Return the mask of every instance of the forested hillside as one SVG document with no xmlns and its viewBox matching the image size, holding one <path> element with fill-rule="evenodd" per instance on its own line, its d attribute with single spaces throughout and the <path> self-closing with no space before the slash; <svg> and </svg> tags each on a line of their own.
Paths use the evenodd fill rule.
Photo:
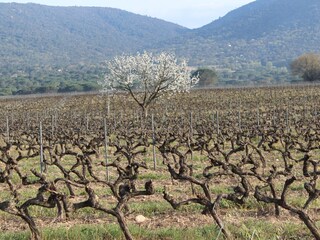
<svg viewBox="0 0 320 240">
<path fill-rule="evenodd" d="M 1 41 L 0 50 L 1 56 L 8 56 L 8 63 L 22 63 L 27 59 L 30 64 L 49 64 L 60 65 L 74 63 L 78 63 L 82 61 L 91 62 L 103 61 L 109 56 L 126 52 L 133 52 L 151 47 L 164 40 L 175 37 L 185 29 L 177 25 L 153 18 L 139 15 L 116 9 L 109 8 L 65 7 L 52 7 L 34 4 L 6 4 L 2 3 L 0 6 L 0 37 Z M 2 59 L 1 64 L 6 63 L 6 59 Z"/>
<path fill-rule="evenodd" d="M 237 60 L 242 62 L 255 61 L 260 61 L 265 62 L 270 61 L 277 65 L 285 65 L 294 58 L 303 53 L 314 51 L 320 51 L 320 45 L 318 44 L 320 40 L 320 0 L 258 0 L 230 12 L 225 16 L 211 23 L 193 31 L 189 45 L 193 45 L 196 41 L 199 44 L 198 55 L 195 59 L 198 61 L 202 58 L 210 62 L 218 63 L 222 60 L 230 59 L 232 61 Z M 201 56 L 201 54 L 207 54 L 203 49 L 212 49 L 210 57 L 207 55 Z"/>
<path fill-rule="evenodd" d="M 293 59 L 306 52 L 320 52 L 320 0 L 258 0 L 233 11 L 221 18 L 198 29 L 189 29 L 159 19 L 143 16 L 112 8 L 84 7 L 52 7 L 34 4 L 0 3 L 0 95 L 54 91 L 80 91 L 97 89 L 97 79 L 101 79 L 106 71 L 104 61 L 118 54 L 127 54 L 145 50 L 152 51 L 174 51 L 178 57 L 187 57 L 191 65 L 218 69 L 220 84 L 265 84 L 291 81 L 288 66 Z"/>
<path fill-rule="evenodd" d="M 55 7 L 31 4 L 0 3 L 0 88 L 0 95 L 27 93 L 33 92 L 97 90 L 97 80 L 104 76 L 103 61 L 117 54 L 128 53 L 134 53 L 157 45 L 164 40 L 177 37 L 185 28 L 159 19 L 143 16 L 112 8 L 66 7 Z"/>
</svg>

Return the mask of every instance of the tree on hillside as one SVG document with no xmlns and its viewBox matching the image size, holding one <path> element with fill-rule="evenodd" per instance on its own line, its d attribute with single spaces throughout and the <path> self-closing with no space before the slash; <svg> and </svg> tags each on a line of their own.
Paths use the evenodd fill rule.
<svg viewBox="0 0 320 240">
<path fill-rule="evenodd" d="M 194 77 L 198 77 L 199 79 L 197 86 L 198 87 L 202 88 L 203 87 L 212 87 L 216 84 L 218 80 L 218 76 L 215 70 L 206 68 L 201 68 L 192 73 L 193 78 Z"/>
<path fill-rule="evenodd" d="M 166 94 L 171 93 L 187 91 L 198 82 L 198 77 L 191 77 L 191 76 L 187 66 L 187 61 L 184 59 L 178 61 L 174 54 L 163 52 L 157 55 L 145 51 L 143 54 L 138 53 L 137 55 L 133 56 L 124 55 L 115 57 L 115 58 L 107 63 L 109 72 L 101 83 L 103 90 L 118 90 L 127 92 L 141 108 L 145 116 L 147 116 L 148 109 L 151 103 Z"/>
<path fill-rule="evenodd" d="M 300 56 L 291 63 L 291 70 L 292 74 L 300 77 L 305 81 L 319 81 L 320 79 L 320 54 L 309 53 Z"/>
</svg>

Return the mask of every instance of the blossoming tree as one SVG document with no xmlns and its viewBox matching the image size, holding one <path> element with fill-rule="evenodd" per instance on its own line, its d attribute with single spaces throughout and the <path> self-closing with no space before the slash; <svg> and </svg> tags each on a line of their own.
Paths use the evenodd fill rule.
<svg viewBox="0 0 320 240">
<path fill-rule="evenodd" d="M 190 71 L 188 70 L 187 63 L 185 59 L 178 60 L 174 54 L 163 52 L 156 55 L 145 51 L 143 54 L 138 53 L 136 56 L 128 55 L 116 56 L 115 58 L 107 63 L 109 71 L 104 80 L 101 84 L 104 90 L 116 90 L 128 92 L 130 95 L 141 108 L 145 116 L 147 116 L 148 109 L 151 103 L 168 93 L 172 94 L 178 92 L 183 92 L 187 91 L 198 82 L 198 77 L 191 77 Z"/>
</svg>

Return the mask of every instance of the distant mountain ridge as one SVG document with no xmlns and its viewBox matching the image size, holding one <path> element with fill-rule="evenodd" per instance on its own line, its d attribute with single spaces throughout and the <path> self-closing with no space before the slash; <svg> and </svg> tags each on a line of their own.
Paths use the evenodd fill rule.
<svg viewBox="0 0 320 240">
<path fill-rule="evenodd" d="M 320 23 L 320 0 L 257 0 L 230 12 L 225 16 L 215 21 L 196 30 L 195 32 L 203 37 L 206 36 L 217 36 L 226 39 L 238 39 L 240 38 L 245 39 L 260 38 L 279 30 L 285 31 L 289 29 L 295 30 L 305 27 L 319 27 Z"/>
<path fill-rule="evenodd" d="M 11 63 L 19 63 L 27 58 L 29 63 L 59 65 L 81 62 L 95 63 L 122 53 L 132 53 L 145 50 L 171 50 L 189 58 L 194 65 L 215 64 L 223 59 L 227 59 L 232 55 L 243 61 L 259 60 L 286 63 L 303 52 L 320 51 L 320 0 L 258 0 L 230 12 L 225 16 L 200 28 L 192 30 L 158 19 L 131 13 L 119 9 L 92 7 L 55 7 L 33 4 L 0 3 L 0 54 Z"/>
<path fill-rule="evenodd" d="M 257 0 L 230 12 L 227 15 L 200 28 L 192 31 L 191 42 L 198 42 L 198 46 L 203 48 L 207 47 L 211 50 L 211 54 L 198 52 L 194 51 L 193 58 L 200 59 L 204 57 L 208 60 L 206 63 L 215 65 L 225 61 L 230 62 L 240 61 L 244 62 L 257 61 L 266 62 L 270 61 L 278 65 L 284 66 L 298 56 L 306 52 L 320 52 L 320 0 Z"/>
<path fill-rule="evenodd" d="M 95 62 L 104 60 L 113 55 L 125 52 L 131 52 L 140 51 L 155 45 L 159 42 L 176 37 L 186 28 L 167 22 L 155 18 L 147 17 L 117 9 L 92 7 L 55 7 L 33 4 L 0 3 L 0 54 L 5 55 L 17 62 L 25 58 L 37 64 L 47 63 L 52 64 L 58 64 L 75 63 L 80 61 Z"/>
<path fill-rule="evenodd" d="M 26 88 L 31 92 L 37 87 L 45 91 L 49 85 L 49 89 L 78 89 L 77 85 L 80 81 L 86 90 L 98 87 L 86 85 L 88 81 L 95 82 L 103 77 L 105 70 L 104 61 L 116 55 L 125 53 L 129 54 L 144 51 L 173 51 L 180 57 L 186 57 L 193 66 L 211 66 L 226 73 L 223 79 L 229 79 L 233 82 L 237 82 L 239 78 L 250 81 L 258 78 L 262 80 L 272 78 L 277 79 L 278 73 L 272 66 L 280 68 L 280 73 L 287 73 L 281 78 L 288 79 L 287 67 L 294 58 L 306 52 L 320 52 L 320 0 L 257 0 L 230 12 L 225 16 L 197 29 L 190 29 L 158 19 L 140 15 L 117 9 L 94 7 L 54 7 L 35 4 L 0 3 L 0 88 L 4 94 L 20 92 Z M 271 75 L 267 72 L 261 77 L 254 75 L 257 67 L 272 71 Z M 240 75 L 234 76 L 234 72 L 240 72 Z M 67 86 L 64 81 L 68 81 Z"/>
</svg>

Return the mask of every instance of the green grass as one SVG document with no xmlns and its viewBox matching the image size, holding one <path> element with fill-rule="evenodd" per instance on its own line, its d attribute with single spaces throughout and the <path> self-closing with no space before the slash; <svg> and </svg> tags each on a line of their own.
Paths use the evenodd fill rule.
<svg viewBox="0 0 320 240">
<path fill-rule="evenodd" d="M 0 233 L 0 239 L 3 240 L 28 240 L 30 239 L 30 235 L 29 232 L 25 231 L 26 232 L 20 232 L 14 233 L 8 232 L 10 233 Z"/>
<path fill-rule="evenodd" d="M 107 225 L 78 225 L 67 228 L 63 227 L 51 228 L 46 228 L 41 231 L 42 239 L 45 240 L 76 240 L 99 239 L 103 240 L 124 239 L 123 235 L 117 224 L 109 224 Z M 213 239 L 220 233 L 215 226 L 205 226 L 198 228 L 191 228 L 185 229 L 173 228 L 147 229 L 134 225 L 129 226 L 129 227 L 134 239 L 145 240 L 161 239 L 162 240 L 166 239 L 183 240 L 190 240 Z M 0 240 L 27 240 L 30 236 L 28 232 L 20 232 L 18 233 L 0 233 Z"/>
<path fill-rule="evenodd" d="M 140 214 L 142 214 L 148 217 L 150 217 L 168 213 L 176 211 L 188 213 L 198 213 L 202 211 L 204 207 L 198 204 L 194 204 L 186 205 L 181 207 L 177 210 L 174 210 L 170 204 L 164 200 L 162 201 L 155 201 L 137 202 L 129 203 L 130 210 Z"/>
<path fill-rule="evenodd" d="M 169 209 L 170 211 L 171 207 L 170 204 L 165 201 L 160 201 L 162 202 L 156 201 L 149 201 L 147 202 L 137 202 L 129 203 L 129 206 L 131 211 L 135 211 L 137 213 L 143 214 L 149 217 L 154 216 L 155 214 L 159 214 L 166 213 Z"/>
<path fill-rule="evenodd" d="M 147 173 L 143 173 L 139 175 L 138 179 L 143 180 L 166 180 L 170 179 L 170 177 L 169 173 L 164 174 L 162 173 L 153 172 L 149 172 Z"/>
<path fill-rule="evenodd" d="M 313 238 L 308 231 L 301 224 L 285 222 L 281 222 L 273 223 L 267 220 L 268 219 L 252 219 L 245 221 L 239 226 L 229 226 L 229 228 L 234 235 L 234 239 L 243 239 L 272 240 L 276 240 L 280 239 L 284 240 L 295 239 L 301 239 L 308 240 Z"/>
<path fill-rule="evenodd" d="M 235 224 L 229 224 L 228 227 L 233 234 L 234 239 L 278 240 L 279 239 L 287 240 L 292 239 L 298 239 L 307 240 L 312 239 L 312 237 L 305 228 L 299 224 L 284 222 L 271 223 L 266 219 L 248 219 L 239 225 Z M 138 240 L 201 240 L 224 239 L 218 228 L 214 224 L 193 228 L 182 228 L 170 227 L 154 229 L 148 229 L 134 225 L 130 225 L 129 228 L 134 238 Z M 105 240 L 124 239 L 123 235 L 118 225 L 114 223 L 109 224 L 87 225 L 76 225 L 69 227 L 44 228 L 41 232 L 42 238 L 44 240 L 83 240 L 92 239 Z M 0 240 L 27 240 L 30 236 L 28 231 L 13 233 L 14 232 L 0 233 Z"/>
</svg>

